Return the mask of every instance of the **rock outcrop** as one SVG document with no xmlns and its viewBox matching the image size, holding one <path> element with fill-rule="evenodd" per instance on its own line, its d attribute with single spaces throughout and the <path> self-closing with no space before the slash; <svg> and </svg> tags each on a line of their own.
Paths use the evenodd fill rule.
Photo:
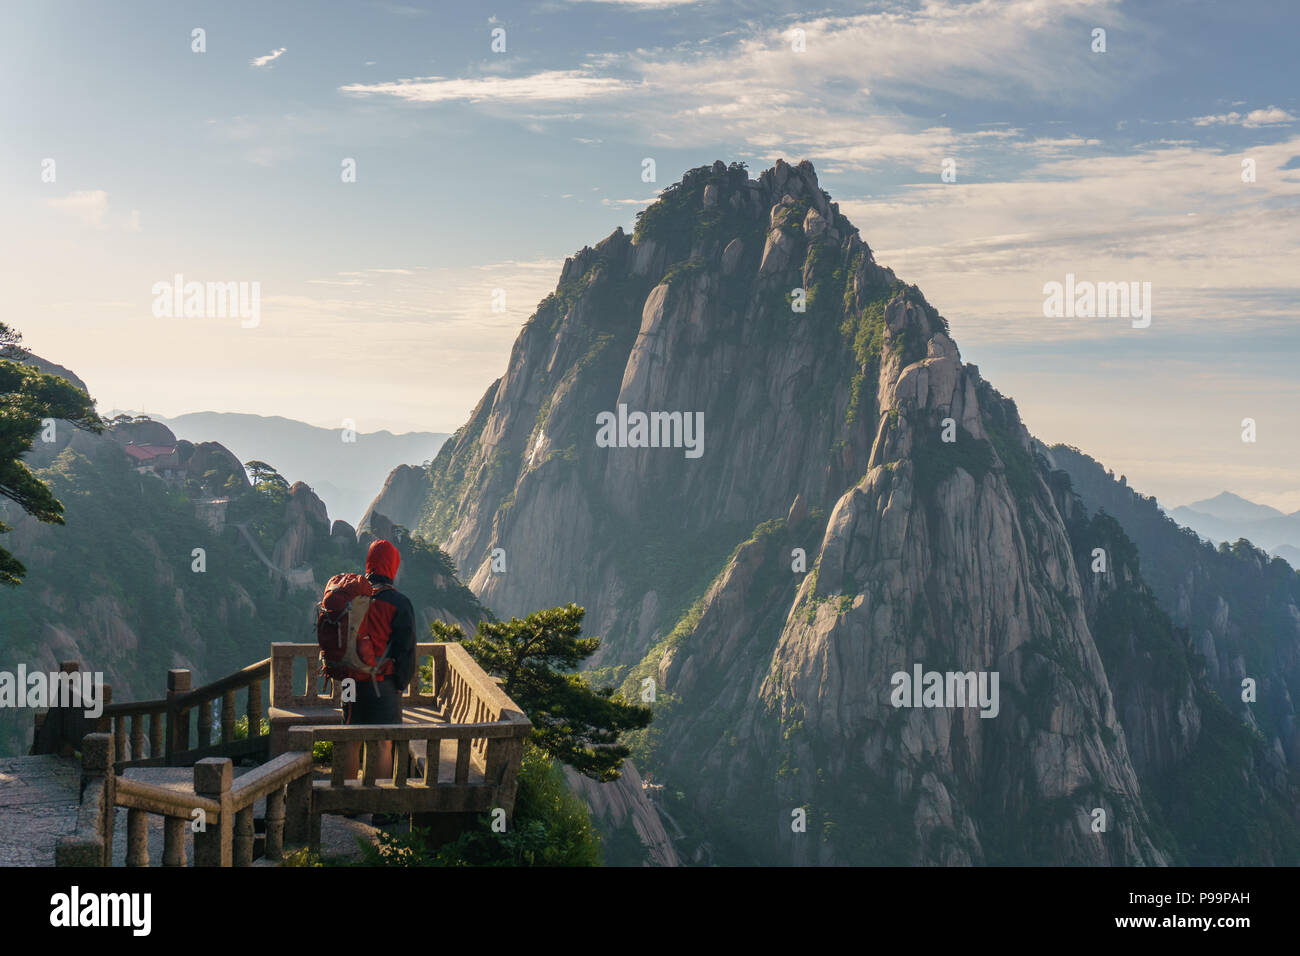
<svg viewBox="0 0 1300 956">
<path fill-rule="evenodd" d="M 188 479 L 199 482 L 210 494 L 242 494 L 252 488 L 243 465 L 235 455 L 223 446 L 215 442 L 203 442 L 193 445 L 185 464 Z"/>
<path fill-rule="evenodd" d="M 366 510 L 358 526 L 358 530 L 370 529 L 374 514 L 382 514 L 392 522 L 412 530 L 418 525 L 422 510 L 428 498 L 429 488 L 427 482 L 428 472 L 421 467 L 402 464 L 392 471 L 386 480 L 383 488 Z"/>
<path fill-rule="evenodd" d="M 293 569 L 308 562 L 311 555 L 330 538 L 330 525 L 325 505 L 304 482 L 296 482 L 289 488 L 289 495 L 285 510 L 285 529 L 275 544 L 272 557 L 276 565 L 285 570 Z"/>
<path fill-rule="evenodd" d="M 573 601 L 588 608 L 587 631 L 603 638 L 599 662 L 630 696 L 652 679 L 660 688 L 654 732 L 637 743 L 637 764 L 676 793 L 702 839 L 685 856 L 714 862 L 1164 864 L 1179 860 L 1183 844 L 1154 818 L 1144 779 L 1165 780 L 1198 751 L 1206 712 L 1194 673 L 1159 688 L 1145 657 L 1154 653 L 1135 563 L 1120 601 L 1080 570 L 1082 506 L 1061 487 L 1009 401 L 963 361 L 943 319 L 918 291 L 884 269 L 805 164 L 778 163 L 755 179 L 721 163 L 691 171 L 643 213 L 631 238 L 620 230 L 565 261 L 558 286 L 521 331 L 505 371 L 428 469 L 393 476 L 385 490 L 427 488 L 417 528 L 447 549 L 483 600 L 505 615 Z M 896 692 L 915 669 L 998 681 L 989 706 L 909 706 Z"/>
<path fill-rule="evenodd" d="M 672 867 L 680 865 L 672 840 L 658 811 L 653 804 L 650 796 L 655 790 L 642 779 L 634 764 L 625 762 L 620 778 L 609 782 L 597 782 L 565 766 L 565 777 L 570 787 L 587 802 L 594 818 L 606 832 L 624 831 L 634 838 L 639 847 L 634 853 L 644 856 L 644 862 L 648 865 Z"/>
</svg>

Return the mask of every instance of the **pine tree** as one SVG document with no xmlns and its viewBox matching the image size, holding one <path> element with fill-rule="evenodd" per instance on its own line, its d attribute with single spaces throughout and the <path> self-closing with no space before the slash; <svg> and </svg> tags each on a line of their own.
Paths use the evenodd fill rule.
<svg viewBox="0 0 1300 956">
<path fill-rule="evenodd" d="M 501 678 L 505 693 L 522 708 L 533 724 L 532 741 L 542 750 L 593 779 L 608 781 L 619 778 L 621 765 L 631 750 L 618 742 L 622 732 L 647 727 L 653 716 L 651 709 L 629 703 L 612 687 L 595 689 L 574 669 L 600 646 L 599 637 L 580 637 L 584 608 L 573 604 L 534 612 L 505 622 L 481 621 L 474 637 L 462 643 L 469 654 L 491 675 Z M 431 626 L 436 641 L 460 641 L 463 637 L 460 627 L 437 621 Z"/>
<path fill-rule="evenodd" d="M 20 457 L 30 449 L 48 419 L 63 420 L 90 431 L 101 432 L 102 424 L 88 395 L 63 378 L 43 373 L 33 366 L 20 363 L 28 351 L 21 346 L 21 335 L 0 321 L 0 495 L 14 501 L 27 513 L 44 523 L 64 524 L 63 506 L 46 485 L 37 478 Z M 0 548 L 0 584 L 13 586 L 20 583 L 26 571 L 25 566 L 4 548 Z M 0 535 L 11 529 L 0 521 Z"/>
</svg>

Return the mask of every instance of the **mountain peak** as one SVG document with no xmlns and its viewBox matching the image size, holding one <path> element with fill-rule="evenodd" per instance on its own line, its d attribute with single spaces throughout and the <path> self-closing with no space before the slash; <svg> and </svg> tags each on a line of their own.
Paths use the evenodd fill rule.
<svg viewBox="0 0 1300 956">
<path fill-rule="evenodd" d="M 1208 515 L 1222 520 L 1249 521 L 1283 517 L 1284 513 L 1272 507 L 1255 503 L 1225 490 L 1216 496 L 1191 503 L 1182 507 L 1187 511 Z"/>
</svg>

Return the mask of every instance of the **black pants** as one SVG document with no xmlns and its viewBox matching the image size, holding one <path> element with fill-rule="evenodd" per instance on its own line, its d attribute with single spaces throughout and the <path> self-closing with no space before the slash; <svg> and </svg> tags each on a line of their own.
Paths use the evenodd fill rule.
<svg viewBox="0 0 1300 956">
<path fill-rule="evenodd" d="M 351 725 L 399 724 L 403 722 L 401 696 L 394 680 L 390 676 L 382 681 L 358 681 L 356 685 L 356 702 L 343 704 L 344 723 Z"/>
</svg>

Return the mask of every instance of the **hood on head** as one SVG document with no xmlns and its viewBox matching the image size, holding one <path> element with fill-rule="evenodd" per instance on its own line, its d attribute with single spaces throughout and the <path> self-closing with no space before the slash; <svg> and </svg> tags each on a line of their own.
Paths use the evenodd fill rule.
<svg viewBox="0 0 1300 956">
<path fill-rule="evenodd" d="M 384 539 L 376 539 L 369 547 L 366 560 L 366 573 L 374 573 L 391 579 L 395 579 L 400 563 L 400 555 L 396 547 L 390 542 Z"/>
</svg>

